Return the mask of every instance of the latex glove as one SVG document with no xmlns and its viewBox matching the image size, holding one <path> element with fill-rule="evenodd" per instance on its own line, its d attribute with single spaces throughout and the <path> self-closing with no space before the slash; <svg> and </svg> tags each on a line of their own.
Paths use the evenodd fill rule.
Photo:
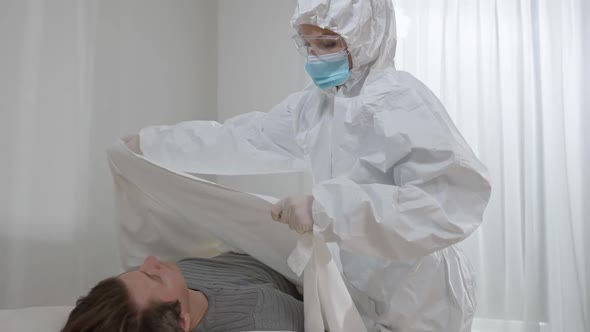
<svg viewBox="0 0 590 332">
<path fill-rule="evenodd" d="M 290 228 L 301 234 L 313 231 L 313 225 L 314 223 L 312 215 L 312 208 L 314 197 L 310 195 L 304 196 L 291 196 L 281 200 L 272 206 L 271 211 L 271 215 L 273 220 L 281 223 L 288 224 Z"/>
<path fill-rule="evenodd" d="M 138 134 L 134 134 L 136 135 L 131 135 L 124 138 L 123 139 L 123 140 L 130 150 L 137 154 L 142 154 L 140 147 L 140 139 Z"/>
</svg>

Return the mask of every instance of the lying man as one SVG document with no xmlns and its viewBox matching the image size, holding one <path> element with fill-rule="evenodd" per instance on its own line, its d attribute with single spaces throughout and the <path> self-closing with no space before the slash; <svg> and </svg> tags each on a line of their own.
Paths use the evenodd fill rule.
<svg viewBox="0 0 590 332">
<path fill-rule="evenodd" d="M 72 311 L 62 332 L 157 332 L 186 332 L 288 331 L 304 331 L 303 301 L 295 286 L 278 273 L 248 255 L 227 253 L 210 259 L 196 258 L 184 259 L 176 263 L 159 261 L 153 256 L 148 257 L 139 269 L 100 281 L 85 297 L 80 298 Z"/>
</svg>

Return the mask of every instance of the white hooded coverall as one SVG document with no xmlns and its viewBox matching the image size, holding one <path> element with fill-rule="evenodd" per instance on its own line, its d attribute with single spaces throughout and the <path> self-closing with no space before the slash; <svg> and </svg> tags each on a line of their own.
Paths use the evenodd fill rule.
<svg viewBox="0 0 590 332">
<path fill-rule="evenodd" d="M 308 170 L 313 174 L 313 208 L 314 230 L 338 245 L 343 279 L 369 331 L 412 331 L 461 332 L 470 331 L 476 303 L 472 268 L 467 259 L 455 245 L 471 234 L 479 225 L 490 195 L 490 187 L 486 170 L 459 133 L 440 102 L 428 88 L 411 75 L 394 69 L 396 41 L 394 8 L 391 0 L 299 0 L 292 21 L 294 29 L 301 24 L 311 24 L 339 33 L 346 42 L 353 62 L 350 79 L 338 89 L 321 90 L 313 85 L 291 95 L 267 113 L 257 112 L 240 115 L 225 122 L 193 121 L 171 126 L 147 127 L 140 132 L 140 147 L 145 157 L 173 169 L 202 174 L 260 174 Z"/>
</svg>

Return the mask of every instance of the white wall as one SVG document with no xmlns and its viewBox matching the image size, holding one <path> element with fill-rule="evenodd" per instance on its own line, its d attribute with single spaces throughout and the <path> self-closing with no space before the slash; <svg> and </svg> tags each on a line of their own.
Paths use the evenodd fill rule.
<svg viewBox="0 0 590 332">
<path fill-rule="evenodd" d="M 301 90 L 308 81 L 304 68 L 304 60 L 295 49 L 291 37 L 295 33 L 290 24 L 290 19 L 295 7 L 295 0 L 219 0 L 219 11 L 218 104 L 218 120 L 223 121 L 238 114 L 254 111 L 267 111 L 291 93 Z M 279 197 L 308 190 L 301 175 L 269 175 L 261 176 L 219 177 L 219 182 L 232 187 L 253 192 L 267 194 Z"/>
<path fill-rule="evenodd" d="M 586 105 L 586 112 L 582 113 L 585 117 L 581 122 L 582 129 L 581 131 L 585 136 L 582 142 L 590 142 L 590 131 L 587 126 L 590 126 L 590 62 L 587 60 L 590 59 L 590 1 L 582 1 L 581 21 L 584 26 L 583 33 L 584 42 L 583 43 L 584 49 L 582 58 L 582 78 L 584 81 L 582 85 L 583 90 L 582 95 L 583 100 L 581 105 Z M 582 201 L 590 202 L 590 168 L 586 166 L 582 181 L 584 190 Z M 581 161 L 585 165 L 590 165 L 590 146 L 587 144 L 583 144 L 582 158 Z M 590 252 L 590 226 L 590 222 L 585 222 L 586 253 Z M 586 277 L 587 291 L 586 298 L 590 298 L 590 264 L 586 264 Z M 590 216 L 590 204 L 586 204 L 583 213 L 584 216 Z M 590 319 L 590 314 L 587 314 L 587 319 Z"/>
<path fill-rule="evenodd" d="M 95 74 L 95 96 L 91 138 L 95 148 L 90 151 L 93 164 L 90 175 L 89 204 L 89 222 L 87 244 L 98 249 L 86 253 L 84 260 L 113 266 L 114 249 L 107 253 L 100 251 L 108 237 L 108 243 L 116 241 L 112 234 L 101 225 L 102 220 L 114 220 L 109 212 L 113 211 L 112 185 L 104 151 L 115 138 L 136 132 L 147 125 L 172 124 L 182 121 L 196 119 L 215 120 L 217 104 L 216 96 L 217 26 L 217 5 L 212 1 L 177 0 L 173 1 L 151 0 L 109 0 L 101 2 L 98 30 L 99 34 Z M 94 269 L 87 269 L 89 283 L 108 275 L 113 269 L 104 269 L 99 276 Z"/>
<path fill-rule="evenodd" d="M 0 4 L 0 188 L 0 309 L 44 305 L 69 305 L 98 280 L 120 271 L 114 220 L 112 180 L 107 166 L 105 148 L 119 137 L 150 124 L 176 123 L 185 119 L 216 119 L 217 59 L 217 2 L 205 0 L 141 0 L 37 1 L 3 0 Z"/>
<path fill-rule="evenodd" d="M 105 156 L 105 148 L 118 138 L 151 124 L 172 124 L 185 120 L 223 120 L 240 113 L 256 110 L 266 111 L 292 92 L 300 90 L 308 80 L 303 68 L 303 60 L 292 46 L 289 21 L 294 5 L 294 0 L 211 1 L 207 0 L 92 0 L 81 2 L 73 0 L 37 1 L 4 0 L 0 4 L 0 35 L 2 42 L 0 56 L 0 130 L 0 236 L 0 308 L 46 305 L 68 305 L 99 280 L 119 271 L 112 182 Z M 223 179 L 224 183 L 253 191 L 281 196 L 285 192 L 301 191 L 301 175 L 257 178 Z"/>
<path fill-rule="evenodd" d="M 255 110 L 266 111 L 291 93 L 300 90 L 309 80 L 303 69 L 304 62 L 292 45 L 289 19 L 294 7 L 294 0 L 174 0 L 91 0 L 82 2 L 73 0 L 37 1 L 4 0 L 0 4 L 0 73 L 0 156 L 0 309 L 44 305 L 69 305 L 99 280 L 120 271 L 115 223 L 112 181 L 105 156 L 105 149 L 118 138 L 151 124 L 172 124 L 185 120 L 223 120 L 238 114 Z M 288 193 L 304 191 L 301 175 L 283 175 L 258 178 L 224 178 L 221 182 L 251 191 L 282 196 Z"/>
<path fill-rule="evenodd" d="M 182 120 L 192 120 L 196 118 L 215 121 L 217 104 L 216 96 L 217 82 L 216 76 L 217 54 L 217 7 L 214 1 L 200 0 L 177 0 L 173 1 L 151 0 L 127 0 L 121 2 L 120 62 L 121 66 L 120 90 L 122 95 L 121 106 L 126 117 L 142 117 L 141 122 L 133 121 L 135 125 L 175 123 Z"/>
</svg>

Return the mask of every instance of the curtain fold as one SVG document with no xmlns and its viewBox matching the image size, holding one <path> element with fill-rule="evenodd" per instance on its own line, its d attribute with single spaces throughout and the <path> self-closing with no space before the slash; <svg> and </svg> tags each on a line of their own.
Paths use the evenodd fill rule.
<svg viewBox="0 0 590 332">
<path fill-rule="evenodd" d="M 588 226 L 584 224 L 588 216 L 583 180 L 587 175 L 584 158 L 589 152 L 583 133 L 590 124 L 584 114 L 589 108 L 582 103 L 582 69 L 583 27 L 582 2 L 578 0 L 469 0 L 421 1 L 399 0 L 395 4 L 411 23 L 406 36 L 400 40 L 397 62 L 398 68 L 409 71 L 425 81 L 440 97 L 463 134 L 490 170 L 493 186 L 493 195 L 482 227 L 463 244 L 477 270 L 479 290 L 479 327 L 515 331 L 590 331 L 588 290 L 589 284 L 587 246 Z"/>
</svg>

